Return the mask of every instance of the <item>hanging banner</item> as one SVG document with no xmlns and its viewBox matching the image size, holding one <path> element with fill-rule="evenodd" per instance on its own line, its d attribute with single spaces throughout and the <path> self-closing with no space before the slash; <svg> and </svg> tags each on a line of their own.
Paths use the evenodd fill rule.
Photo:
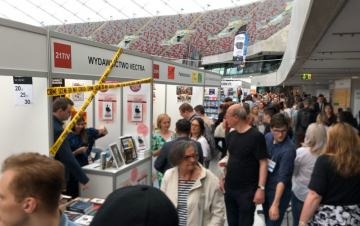
<svg viewBox="0 0 360 226">
<path fill-rule="evenodd" d="M 247 50 L 248 40 L 249 35 L 245 33 L 247 32 L 246 31 L 247 25 L 243 25 L 237 32 L 234 41 L 233 61 L 234 67 L 238 67 L 239 65 L 243 67 L 245 64 L 245 58 Z"/>
</svg>

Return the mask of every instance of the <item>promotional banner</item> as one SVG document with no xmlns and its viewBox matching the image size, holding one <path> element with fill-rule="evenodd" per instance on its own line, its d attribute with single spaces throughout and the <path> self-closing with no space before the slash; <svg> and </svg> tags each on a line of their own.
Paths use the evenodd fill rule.
<svg viewBox="0 0 360 226">
<path fill-rule="evenodd" d="M 245 58 L 247 50 L 248 40 L 249 35 L 247 34 L 246 33 L 246 29 L 247 25 L 243 25 L 237 32 L 234 41 L 233 61 L 234 67 L 245 65 Z"/>
</svg>

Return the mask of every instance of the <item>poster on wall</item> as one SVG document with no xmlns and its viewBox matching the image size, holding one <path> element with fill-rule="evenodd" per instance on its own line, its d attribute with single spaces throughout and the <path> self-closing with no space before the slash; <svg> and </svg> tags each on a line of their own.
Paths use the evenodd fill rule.
<svg viewBox="0 0 360 226">
<path fill-rule="evenodd" d="M 69 94 L 71 95 L 71 99 L 74 101 L 84 101 L 84 93 L 75 93 L 73 94 Z M 74 82 L 73 81 L 72 86 L 83 86 L 84 84 L 85 83 Z"/>
<path fill-rule="evenodd" d="M 56 79 L 56 78 L 54 79 L 53 77 L 52 82 L 52 87 L 65 87 L 65 79 Z M 55 96 L 54 95 L 53 100 L 54 102 L 57 98 L 61 97 L 65 97 L 65 95 L 61 95 L 59 96 Z"/>
<path fill-rule="evenodd" d="M 177 102 L 180 103 L 191 103 L 193 88 L 194 87 L 182 86 L 177 86 L 176 89 Z"/>
<path fill-rule="evenodd" d="M 115 123 L 116 117 L 116 95 L 114 94 L 99 94 L 98 102 L 99 120 L 100 123 L 106 123 L 111 124 Z"/>
<path fill-rule="evenodd" d="M 132 103 L 132 121 L 135 122 L 142 122 L 142 103 Z"/>
<path fill-rule="evenodd" d="M 105 120 L 112 120 L 113 118 L 113 108 L 112 103 L 114 102 L 110 102 L 104 101 L 102 103 L 103 108 L 102 111 L 102 119 Z"/>
<path fill-rule="evenodd" d="M 156 87 L 154 83 L 153 86 L 153 102 L 156 102 Z"/>
<path fill-rule="evenodd" d="M 128 94 L 127 99 L 127 120 L 129 124 L 136 124 L 140 122 L 145 123 L 146 123 L 146 114 L 147 110 L 146 105 L 146 97 L 147 96 L 143 95 Z"/>
<path fill-rule="evenodd" d="M 209 95 L 215 95 L 215 89 L 209 89 Z"/>
</svg>

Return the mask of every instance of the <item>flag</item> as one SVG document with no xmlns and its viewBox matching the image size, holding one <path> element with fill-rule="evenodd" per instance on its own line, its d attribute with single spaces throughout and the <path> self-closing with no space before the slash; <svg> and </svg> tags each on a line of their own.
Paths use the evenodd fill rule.
<svg viewBox="0 0 360 226">
<path fill-rule="evenodd" d="M 248 40 L 248 36 L 246 33 L 246 31 L 247 25 L 243 25 L 237 32 L 234 39 L 234 44 L 233 59 L 233 63 L 234 67 L 238 67 L 240 65 L 244 65 L 245 63 L 245 59 L 247 48 Z"/>
</svg>

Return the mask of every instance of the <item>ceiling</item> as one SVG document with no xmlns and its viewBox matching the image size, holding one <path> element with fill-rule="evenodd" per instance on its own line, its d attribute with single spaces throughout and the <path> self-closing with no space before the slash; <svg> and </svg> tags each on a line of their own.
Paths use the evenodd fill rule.
<svg viewBox="0 0 360 226">
<path fill-rule="evenodd" d="M 355 77 L 360 75 L 360 15 L 359 11 L 360 7 L 360 0 L 349 0 L 330 26 L 315 48 L 299 70 L 291 76 L 288 77 L 285 82 L 286 85 L 299 85 L 314 84 L 327 85 L 331 84 L 336 80 Z M 312 74 L 312 80 L 301 80 L 301 74 Z"/>
</svg>

